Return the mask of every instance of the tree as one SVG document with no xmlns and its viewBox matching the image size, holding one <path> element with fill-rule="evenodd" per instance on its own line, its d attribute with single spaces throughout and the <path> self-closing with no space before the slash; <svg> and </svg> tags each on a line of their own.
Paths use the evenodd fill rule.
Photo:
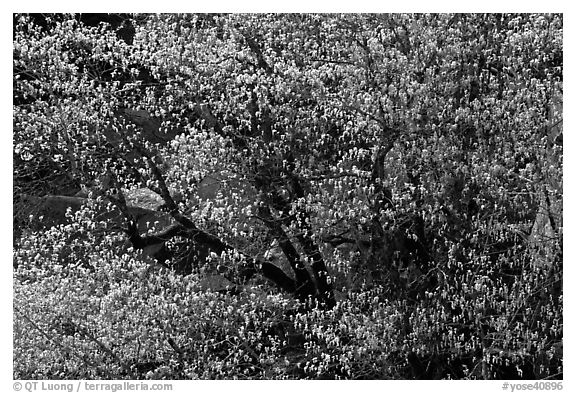
<svg viewBox="0 0 576 393">
<path fill-rule="evenodd" d="M 16 16 L 14 34 L 14 118 L 15 204 L 23 206 L 31 195 L 82 193 L 84 206 L 69 225 L 80 233 L 61 228 L 65 250 L 85 268 L 98 271 L 105 249 L 88 250 L 97 241 L 108 246 L 115 256 L 149 254 L 159 267 L 158 277 L 219 275 L 227 280 L 226 296 L 240 297 L 263 277 L 277 289 L 306 305 L 296 315 L 305 315 L 318 307 L 335 318 L 339 311 L 335 289 L 358 307 L 358 294 L 377 296 L 383 306 L 365 304 L 366 310 L 386 308 L 386 315 L 397 315 L 399 346 L 374 347 L 379 356 L 400 355 L 396 375 L 405 363 L 416 377 L 503 377 L 505 368 L 491 364 L 493 357 L 511 359 L 520 374 L 530 377 L 560 372 L 557 365 L 528 373 L 529 363 L 561 342 L 561 194 L 562 174 L 561 115 L 557 112 L 562 100 L 562 18 L 556 15 L 226 15 L 84 15 Z M 16 277 L 29 278 L 32 265 L 48 270 L 29 240 L 47 242 L 17 216 Z M 512 341 L 507 335 L 533 331 L 549 306 L 554 311 L 541 338 Z M 158 223 L 148 222 L 150 210 L 135 209 L 136 195 L 152 198 Z M 71 186 L 67 189 L 49 182 L 50 175 Z M 319 375 L 329 371 L 311 363 L 310 367 Z M 455 358 L 449 353 L 468 342 Z M 421 309 L 434 317 L 421 321 Z M 424 372 L 417 364 L 435 364 Z"/>
</svg>

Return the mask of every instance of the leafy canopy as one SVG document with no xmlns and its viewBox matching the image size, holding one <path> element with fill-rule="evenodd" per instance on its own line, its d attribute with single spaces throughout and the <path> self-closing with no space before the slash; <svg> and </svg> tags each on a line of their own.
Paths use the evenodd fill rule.
<svg viewBox="0 0 576 393">
<path fill-rule="evenodd" d="M 562 17 L 558 15 L 441 14 L 437 15 L 250 15 L 164 15 L 16 15 L 14 33 L 15 307 L 15 377 L 284 378 L 540 378 L 561 376 L 562 308 Z M 30 208 L 30 200 L 45 204 L 49 195 L 83 199 L 60 225 Z M 223 283 L 219 295 L 206 290 L 206 276 Z"/>
</svg>

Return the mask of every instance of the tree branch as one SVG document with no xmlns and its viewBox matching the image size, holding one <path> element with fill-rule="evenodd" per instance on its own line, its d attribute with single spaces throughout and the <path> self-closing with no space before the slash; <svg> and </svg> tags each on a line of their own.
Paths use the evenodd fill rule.
<svg viewBox="0 0 576 393">
<path fill-rule="evenodd" d="M 257 65 L 268 73 L 270 74 L 273 73 L 273 69 L 267 62 L 264 57 L 261 49 L 254 39 L 250 37 L 243 33 L 242 33 L 251 51 L 256 55 Z"/>
<path fill-rule="evenodd" d="M 296 277 L 296 282 L 298 286 L 301 286 L 301 291 L 310 291 L 309 285 L 313 284 L 311 278 L 303 263 L 299 254 L 291 242 L 286 232 L 282 229 L 281 225 L 278 221 L 273 219 L 272 215 L 268 206 L 266 206 L 261 208 L 260 214 L 265 224 L 269 229 L 273 236 L 278 242 L 280 248 L 286 257 Z M 306 293 L 306 295 L 313 293 L 314 291 Z"/>
<path fill-rule="evenodd" d="M 179 223 L 174 224 L 157 233 L 151 234 L 141 235 L 136 221 L 132 216 L 127 208 L 125 199 L 121 190 L 118 190 L 118 197 L 108 196 L 110 200 L 114 203 L 125 216 L 128 222 L 125 232 L 133 247 L 137 249 L 142 249 L 146 247 L 162 243 L 176 236 L 187 238 L 196 243 L 207 245 L 209 249 L 219 254 L 225 251 L 230 251 L 235 249 L 233 247 L 225 243 L 217 237 L 195 227 L 188 228 Z M 279 267 L 269 262 L 258 260 L 240 252 L 244 259 L 238 269 L 240 282 L 245 282 L 259 272 L 266 278 L 270 280 L 282 289 L 290 293 L 295 293 L 297 286 L 295 281 L 291 278 Z"/>
</svg>

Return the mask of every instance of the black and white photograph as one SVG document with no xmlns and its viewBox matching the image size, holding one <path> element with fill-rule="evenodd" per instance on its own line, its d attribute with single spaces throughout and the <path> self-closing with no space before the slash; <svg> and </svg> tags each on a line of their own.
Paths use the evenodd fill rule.
<svg viewBox="0 0 576 393">
<path fill-rule="evenodd" d="M 13 13 L 12 18 L 12 378 L 14 391 L 174 390 L 169 381 L 210 380 L 436 380 L 499 381 L 491 391 L 562 390 L 564 305 L 563 278 L 563 123 L 564 17 L 563 13 L 166 13 Z"/>
</svg>

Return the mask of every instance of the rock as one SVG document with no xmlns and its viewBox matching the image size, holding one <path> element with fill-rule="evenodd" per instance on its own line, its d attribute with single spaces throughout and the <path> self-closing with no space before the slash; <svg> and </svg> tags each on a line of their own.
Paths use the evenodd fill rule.
<svg viewBox="0 0 576 393">
<path fill-rule="evenodd" d="M 163 145 L 172 140 L 178 135 L 184 131 L 183 129 L 177 127 L 173 127 L 161 130 L 160 125 L 161 127 L 162 122 L 159 118 L 153 117 L 147 110 L 135 110 L 126 108 L 121 111 L 120 115 L 128 120 L 138 126 L 141 132 L 141 136 L 148 142 L 161 144 Z"/>
<path fill-rule="evenodd" d="M 57 225 L 63 224 L 67 222 L 66 213 L 69 208 L 71 208 L 73 212 L 79 210 L 84 203 L 88 200 L 85 198 L 73 196 L 51 195 L 40 197 L 29 195 L 22 195 L 22 201 L 30 208 L 29 212 L 31 216 L 33 216 L 35 221 L 32 226 L 34 228 L 39 229 L 43 227 L 51 227 Z"/>
<path fill-rule="evenodd" d="M 281 250 L 277 240 L 273 240 L 270 246 L 263 256 L 265 260 L 269 262 L 282 269 L 284 273 L 293 279 L 295 279 L 294 272 L 290 265 L 290 264 L 284 253 Z"/>
<path fill-rule="evenodd" d="M 152 191 L 147 188 L 142 188 L 138 189 L 130 190 L 125 192 L 125 197 L 128 208 L 136 208 L 150 210 L 155 211 L 160 209 L 164 204 L 164 202 L 161 196 Z"/>
<path fill-rule="evenodd" d="M 203 277 L 200 281 L 199 285 L 201 290 L 206 291 L 218 292 L 232 290 L 237 286 L 224 277 L 220 275 L 214 274 L 208 274 Z"/>
<path fill-rule="evenodd" d="M 219 173 L 216 173 L 205 176 L 198 185 L 197 195 L 200 199 L 207 200 L 212 200 L 216 199 L 221 188 L 224 188 L 223 185 L 225 178 L 226 177 Z"/>
<path fill-rule="evenodd" d="M 142 255 L 146 260 L 146 258 L 155 259 L 157 254 L 161 250 L 164 245 L 164 243 L 161 243 L 153 245 L 144 248 L 142 251 Z"/>
<path fill-rule="evenodd" d="M 22 195 L 23 203 L 29 207 L 29 215 L 32 215 L 36 221 L 33 226 L 35 229 L 47 228 L 58 225 L 67 223 L 68 219 L 65 214 L 69 208 L 73 212 L 77 211 L 88 201 L 86 189 L 74 196 L 50 195 L 42 197 L 27 195 Z M 143 232 L 153 226 L 159 230 L 173 223 L 173 221 L 169 214 L 158 210 L 162 206 L 163 202 L 159 196 L 151 191 L 146 189 L 139 189 L 126 192 L 127 205 L 129 212 L 137 219 L 139 228 Z M 124 221 L 122 214 L 116 209 L 108 211 L 103 207 L 97 213 L 96 218 L 100 221 L 106 221 L 114 223 L 118 225 L 122 225 Z"/>
<path fill-rule="evenodd" d="M 532 259 L 532 263 L 537 266 L 547 265 L 553 263 L 555 255 L 559 255 L 562 251 L 558 248 L 561 243 L 558 240 L 561 230 L 563 224 L 562 219 L 562 210 L 561 199 L 557 198 L 552 195 L 547 196 L 543 191 L 540 196 L 540 204 L 528 238 L 528 243 L 536 252 L 536 257 Z"/>
<path fill-rule="evenodd" d="M 224 170 L 204 176 L 198 185 L 197 195 L 200 199 L 213 201 L 221 197 L 227 203 L 236 204 L 235 198 L 240 197 L 244 204 L 252 204 L 256 198 L 257 192 L 255 188 L 245 179 L 240 178 L 237 174 L 229 173 Z"/>
</svg>

